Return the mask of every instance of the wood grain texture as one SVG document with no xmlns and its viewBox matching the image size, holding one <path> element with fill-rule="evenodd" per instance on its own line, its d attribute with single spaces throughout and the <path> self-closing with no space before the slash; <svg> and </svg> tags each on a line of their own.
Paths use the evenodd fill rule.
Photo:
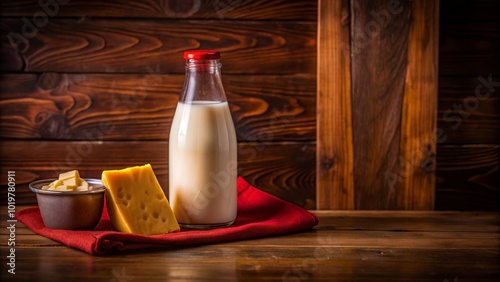
<svg viewBox="0 0 500 282">
<path fill-rule="evenodd" d="M 349 6 L 348 1 L 330 1 L 320 0 L 319 5 L 318 42 L 317 110 L 317 143 L 316 184 L 318 209 L 354 209 L 354 190 L 353 167 L 354 163 L 352 139 L 351 100 L 351 77 L 349 39 Z"/>
<path fill-rule="evenodd" d="M 315 168 L 316 159 L 315 158 L 316 144 L 312 142 L 289 142 L 283 143 L 274 142 L 270 143 L 255 143 L 239 144 L 238 151 L 239 173 L 252 184 L 281 198 L 307 209 L 316 209 Z"/>
<path fill-rule="evenodd" d="M 472 76 L 493 74 L 497 75 L 500 71 L 500 57 L 497 52 L 500 50 L 500 15 L 496 20 L 489 22 L 470 22 L 462 21 L 442 22 L 440 29 L 440 44 L 439 48 L 440 66 L 440 75 L 465 75 Z"/>
<path fill-rule="evenodd" d="M 100 178 L 103 169 L 119 169 L 131 166 L 151 163 L 161 185 L 168 196 L 168 143 L 164 141 L 136 142 L 132 141 L 125 142 L 54 141 L 0 141 L 0 154 L 2 162 L 1 173 L 6 176 L 8 170 L 16 170 L 16 204 L 36 204 L 34 194 L 27 189 L 29 182 L 39 179 L 54 178 L 61 172 L 73 169 L 78 169 L 83 177 L 94 178 Z M 258 187 L 288 201 L 311 209 L 315 209 L 315 173 L 314 169 L 315 144 L 310 142 L 284 143 L 272 142 L 274 143 L 244 143 L 238 145 L 239 174 Z M 2 203 L 8 203 L 5 199 L 7 193 L 1 193 Z M 6 183 L 0 183 L 2 192 L 6 190 Z"/>
<path fill-rule="evenodd" d="M 498 210 L 500 206 L 500 145 L 444 145 L 438 147 L 437 155 L 438 159 L 436 174 L 436 210 Z"/>
<path fill-rule="evenodd" d="M 500 84 L 500 76 L 491 76 L 491 80 L 488 75 L 479 75 L 475 77 L 466 78 L 462 77 L 440 77 L 439 82 L 438 128 L 439 144 L 500 144 L 500 87 L 491 85 L 488 81 Z"/>
<path fill-rule="evenodd" d="M 276 177 L 260 168 L 261 162 L 246 162 L 252 181 L 263 186 L 269 181 L 297 187 L 281 193 L 293 199 L 293 189 L 302 190 L 293 202 L 309 208 L 315 201 L 311 182 L 316 165 L 319 183 L 321 169 L 327 172 L 321 194 L 316 200 L 319 208 L 321 201 L 345 201 L 331 191 L 342 193 L 356 189 L 356 200 L 369 201 L 367 208 L 396 208 L 397 190 L 389 182 L 412 173 L 398 170 L 409 162 L 399 152 L 401 131 L 402 99 L 394 94 L 404 88 L 405 54 L 409 31 L 411 1 L 399 1 L 405 10 L 398 14 L 389 13 L 390 19 L 385 27 L 387 5 L 392 1 L 320 1 L 325 5 L 343 5 L 344 12 L 337 27 L 344 33 L 352 23 L 352 46 L 341 45 L 352 54 L 354 107 L 371 100 L 375 111 L 363 107 L 353 112 L 354 148 L 350 151 L 347 139 L 322 126 L 318 128 L 318 149 L 322 139 L 328 139 L 332 148 L 339 148 L 337 158 L 321 158 L 319 149 L 317 164 L 295 173 L 301 184 L 293 185 L 295 175 L 283 180 L 289 170 L 287 162 L 295 160 L 281 147 L 281 141 L 314 141 L 316 125 L 314 116 L 318 102 L 318 125 L 330 104 L 314 98 L 315 74 L 325 56 L 316 52 L 322 36 L 316 37 L 317 1 L 256 0 L 252 1 L 228 0 L 204 1 L 192 0 L 90 1 L 72 0 L 61 6 L 57 14 L 16 54 L 11 47 L 7 37 L 8 32 L 22 33 L 22 17 L 32 20 L 33 14 L 42 10 L 37 0 L 0 0 L 0 72 L 0 135 L 2 139 L 31 140 L 36 143 L 42 140 L 119 141 L 166 141 L 171 118 L 183 77 L 182 51 L 189 48 L 220 48 L 223 52 L 223 77 L 238 131 L 238 140 L 246 142 L 273 142 L 276 147 L 266 147 L 282 154 L 268 164 L 279 163 L 280 171 L 267 167 Z M 498 169 L 490 161 L 498 153 L 473 151 L 467 146 L 446 146 L 452 144 L 482 144 L 480 148 L 496 148 L 500 141 L 499 88 L 495 86 L 489 97 L 480 101 L 476 110 L 455 110 L 461 106 L 474 107 L 477 77 L 493 74 L 493 81 L 499 81 L 500 17 L 498 11 L 500 2 L 495 0 L 441 0 L 440 19 L 440 69 L 438 127 L 443 133 L 438 138 L 436 209 L 498 210 Z M 336 117 L 349 117 L 350 106 L 331 112 L 330 126 L 348 134 L 349 123 Z M 357 186 L 341 184 L 345 175 L 349 180 L 349 164 L 343 169 L 336 164 L 355 157 Z M 39 176 L 35 170 L 17 172 L 23 180 Z M 296 158 L 310 162 L 314 155 L 301 155 Z M 31 194 L 21 194 L 21 200 L 34 201 Z M 134 91 L 134 87 L 145 85 L 144 81 L 149 84 L 144 91 Z M 332 85 L 340 89 L 351 82 L 344 76 L 344 84 Z M 380 169 L 368 174 L 365 169 L 373 165 Z M 336 58 L 350 60 L 335 52 Z M 12 74 L 12 72 L 35 72 L 30 74 Z M 359 146 L 374 146 L 366 151 Z M 141 101 L 141 92 L 149 94 Z M 122 74 L 96 74 L 91 72 L 116 73 Z M 1 162 L 4 170 L 4 155 L 2 151 Z M 347 100 L 336 100 L 344 106 Z M 45 72 L 61 72 L 60 76 Z M 308 144 L 306 151 L 314 152 Z M 268 154 L 266 149 L 256 153 Z M 137 145 L 149 146 L 157 142 Z M 111 131 L 107 120 L 112 120 Z"/>
<path fill-rule="evenodd" d="M 262 246 L 264 240 L 272 248 L 294 248 L 307 247 L 312 248 L 318 243 L 313 241 L 315 239 L 322 242 L 322 247 L 328 248 L 337 247 L 380 248 L 396 248 L 410 245 L 414 249 L 444 249 L 439 245 L 451 244 L 455 245 L 462 244 L 462 249 L 488 249 L 496 243 L 498 243 L 498 234 L 491 232 L 445 232 L 434 231 L 428 232 L 420 232 L 416 231 L 410 232 L 372 230 L 331 230 L 332 226 L 327 226 L 316 227 L 316 232 L 304 232 L 300 234 L 293 235 L 289 237 L 290 241 L 283 240 L 283 238 L 276 237 L 257 240 L 251 240 L 244 242 L 229 243 L 229 245 L 242 247 L 243 244 L 248 249 Z M 314 257 L 314 254 L 302 254 L 306 258 Z M 326 234 L 320 231 L 330 231 L 331 234 Z M 190 259 L 198 259 L 199 257 L 194 256 Z"/>
<path fill-rule="evenodd" d="M 483 21 L 498 20 L 500 16 L 498 12 L 500 9 L 500 2 L 495 0 L 440 0 L 440 22 L 459 21 L 464 22 L 479 21 Z"/>
<path fill-rule="evenodd" d="M 129 18 L 157 18 L 180 19 L 208 19 L 225 20 L 234 19 L 257 20 L 302 20 L 315 21 L 317 17 L 317 0 L 300 0 L 296 1 L 278 0 L 254 0 L 250 1 L 240 0 L 219 0 L 215 1 L 201 0 L 168 0 L 156 1 L 152 0 L 130 1 L 116 0 L 98 1 L 72 0 L 67 3 L 58 5 L 58 9 L 54 17 L 106 17 Z M 0 16 L 30 16 L 43 9 L 37 0 L 5 0 L 0 2 Z M 54 7 L 49 11 L 54 11 Z"/>
<path fill-rule="evenodd" d="M 353 15 L 351 35 L 352 91 L 353 120 L 354 172 L 355 193 L 356 209 L 393 209 L 404 208 L 397 205 L 397 185 L 391 179 L 398 174 L 398 159 L 400 143 L 402 109 L 405 84 L 405 76 L 407 65 L 407 55 L 412 7 L 410 1 L 400 1 L 396 8 L 389 6 L 387 1 L 352 1 L 352 11 Z"/>
<path fill-rule="evenodd" d="M 283 246 L 277 247 L 260 242 L 257 246 L 244 247 L 221 244 L 192 248 L 172 249 L 163 249 L 147 252 L 131 253 L 120 258 L 92 257 L 80 254 L 77 250 L 59 247 L 19 248 L 19 256 L 27 258 L 19 263 L 19 267 L 31 269 L 18 275 L 19 279 L 27 280 L 36 275 L 51 278 L 42 281 L 60 281 L 77 280 L 85 277 L 94 281 L 109 281 L 117 278 L 132 278 L 142 281 L 188 280 L 192 281 L 215 280 L 222 281 L 221 277 L 228 281 L 258 281 L 262 280 L 279 281 L 285 277 L 285 281 L 296 281 L 302 277 L 307 277 L 312 281 L 343 281 L 347 282 L 370 281 L 407 281 L 411 282 L 430 281 L 452 281 L 456 277 L 461 277 L 460 282 L 494 282 L 499 273 L 496 263 L 498 252 L 492 248 L 474 251 L 467 248 L 447 249 L 432 249 L 419 248 L 408 250 L 392 247 L 376 247 L 358 248 L 351 246 L 343 247 Z M 459 240 L 453 240 L 448 246 L 460 246 Z M 446 244 L 446 240 L 439 240 L 433 245 Z M 493 239 L 484 243 L 494 245 Z M 45 267 L 29 268 L 35 265 L 42 265 Z M 364 270 L 360 273 L 353 273 L 360 269 Z M 61 269 L 71 269 L 71 271 L 61 271 Z M 6 247 L 0 249 L 6 253 Z"/>
<path fill-rule="evenodd" d="M 9 44 L 8 36 L 2 36 L 1 70 L 8 71 L 43 72 L 47 71 L 62 72 L 125 72 L 148 73 L 148 68 L 163 73 L 184 73 L 184 62 L 182 58 L 182 51 L 190 49 L 218 49 L 222 55 L 221 60 L 224 67 L 223 73 L 253 73 L 266 74 L 305 73 L 314 74 L 316 66 L 316 23 L 298 22 L 281 22 L 235 21 L 230 23 L 218 21 L 174 21 L 84 19 L 52 19 L 43 28 L 39 28 L 36 36 L 26 41 L 15 40 L 18 51 Z M 1 34 L 22 33 L 24 23 L 19 19 L 2 18 L 0 22 Z"/>
<path fill-rule="evenodd" d="M 373 211 L 368 211 L 359 210 L 355 211 L 313 211 L 321 219 L 320 224 L 333 230 L 360 230 L 389 231 L 410 232 L 414 231 L 421 232 L 466 232 L 473 230 L 476 232 L 489 232 L 496 233 L 500 232 L 500 214 L 491 212 L 443 211 L 393 211 L 389 210 Z M 327 215 L 335 213 L 336 217 L 330 217 Z"/>
<path fill-rule="evenodd" d="M 100 74 L 67 74 L 45 73 L 40 75 L 32 74 L 0 74 L 0 134 L 2 138 L 17 139 L 88 140 L 92 141 L 111 140 L 167 140 L 173 116 L 184 80 L 184 75 L 165 75 L 152 72 L 146 75 Z M 315 78 L 309 75 L 249 75 L 223 75 L 223 82 L 233 115 L 239 141 L 253 141 L 264 142 L 290 140 L 315 141 L 315 117 L 316 113 Z"/>
<path fill-rule="evenodd" d="M 315 211 L 320 224 L 313 230 L 289 235 L 184 248 L 166 246 L 152 250 L 130 252 L 107 256 L 91 256 L 35 234 L 21 223 L 16 224 L 16 260 L 16 279 L 30 281 L 35 277 L 53 281 L 79 280 L 106 281 L 126 277 L 142 281 L 188 280 L 269 281 L 296 281 L 300 280 L 329 281 L 452 281 L 456 278 L 461 282 L 494 281 L 500 274 L 498 267 L 500 219 L 498 213 L 457 212 Z M 1 207 L 0 228 L 6 229 L 6 207 Z M 7 253 L 7 245 L 2 241 L 0 249 Z M 6 266 L 2 266 L 2 275 L 7 275 Z"/>
<path fill-rule="evenodd" d="M 440 69 L 439 95 L 437 165 L 436 178 L 436 210 L 499 210 L 500 206 L 499 157 L 498 144 L 500 144 L 500 104 L 499 89 L 500 56 L 498 52 L 500 45 L 500 26 L 499 1 L 485 0 L 472 1 L 462 0 L 457 1 L 441 0 L 440 57 L 439 63 Z"/>
<path fill-rule="evenodd" d="M 399 174 L 404 179 L 397 184 L 397 199 L 398 207 L 404 209 L 414 209 L 418 210 L 434 208 L 435 194 L 436 138 L 438 82 L 438 46 L 439 16 L 439 1 L 427 0 L 429 1 L 412 1 L 412 15 L 408 46 L 408 54 L 401 126 Z"/>
</svg>

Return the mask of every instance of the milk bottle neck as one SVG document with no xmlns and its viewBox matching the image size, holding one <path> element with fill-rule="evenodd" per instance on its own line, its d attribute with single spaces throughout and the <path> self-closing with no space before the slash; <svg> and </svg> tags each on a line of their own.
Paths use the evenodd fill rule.
<svg viewBox="0 0 500 282">
<path fill-rule="evenodd" d="M 186 72 L 184 86 L 179 101 L 183 103 L 188 103 L 204 101 L 213 102 L 225 102 L 226 98 L 221 79 L 221 63 L 217 60 L 204 60 L 190 59 L 186 61 L 186 66 L 185 68 Z"/>
</svg>

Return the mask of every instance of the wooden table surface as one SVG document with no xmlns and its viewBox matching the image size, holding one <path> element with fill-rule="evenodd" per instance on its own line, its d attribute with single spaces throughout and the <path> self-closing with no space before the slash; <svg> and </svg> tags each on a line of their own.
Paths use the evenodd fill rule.
<svg viewBox="0 0 500 282">
<path fill-rule="evenodd" d="M 218 281 L 256 281 L 260 280 L 279 281 L 434 281 L 438 282 L 497 281 L 500 276 L 500 213 L 462 212 L 349 211 L 315 211 L 321 222 L 315 229 L 305 232 L 275 237 L 193 247 L 160 249 L 116 254 L 102 257 L 94 256 L 65 246 L 33 233 L 20 222 L 16 222 L 16 264 L 15 275 L 9 274 L 6 262 L 8 253 L 7 237 L 3 235 L 1 243 L 1 281 L 190 281 L 195 280 Z M 2 207 L 2 234 L 6 233 L 6 208 Z"/>
</svg>

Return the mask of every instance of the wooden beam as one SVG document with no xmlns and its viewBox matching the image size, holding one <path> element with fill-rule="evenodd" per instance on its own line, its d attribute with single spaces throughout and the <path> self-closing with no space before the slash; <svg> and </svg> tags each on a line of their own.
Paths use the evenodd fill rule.
<svg viewBox="0 0 500 282">
<path fill-rule="evenodd" d="M 437 111 L 438 76 L 438 42 L 439 20 L 439 1 L 427 0 L 425 1 L 412 1 L 412 14 L 408 48 L 408 61 L 406 71 L 406 81 L 403 104 L 400 145 L 401 156 L 399 166 L 399 175 L 403 180 L 399 181 L 397 197 L 398 207 L 402 209 L 433 209 L 435 196 L 436 139 Z"/>
<path fill-rule="evenodd" d="M 408 35 L 410 29 L 411 7 L 411 2 L 407 0 L 397 2 L 395 6 L 388 5 L 394 1 L 382 0 L 365 1 L 361 0 L 351 0 L 352 21 L 351 44 L 353 124 L 354 170 L 355 195 L 356 209 L 374 210 L 385 209 L 398 209 L 396 198 L 398 183 L 398 165 L 403 95 L 405 87 L 405 72 L 407 63 Z"/>
<path fill-rule="evenodd" d="M 184 74 L 184 62 L 182 58 L 182 51 L 192 49 L 217 49 L 222 52 L 223 74 L 276 74 L 315 73 L 315 48 L 316 22 L 276 21 L 231 21 L 207 21 L 203 20 L 193 21 L 163 21 L 143 19 L 132 20 L 124 19 L 87 18 L 83 21 L 71 18 L 51 18 L 43 28 L 39 28 L 36 38 L 31 38 L 24 43 L 10 45 L 6 35 L 0 54 L 0 70 L 8 72 L 61 72 L 134 73 L 171 73 Z M 18 34 L 23 32 L 24 22 L 18 18 L 1 18 L 0 23 L 1 34 Z"/>
<path fill-rule="evenodd" d="M 345 0 L 333 1 L 319 0 L 318 35 L 317 127 L 317 167 L 316 171 L 317 185 L 317 209 L 354 209 L 353 148 L 353 140 L 351 122 L 351 79 L 349 25 L 349 1 Z"/>
<path fill-rule="evenodd" d="M 36 204 L 35 194 L 28 190 L 28 183 L 39 179 L 54 178 L 61 172 L 75 169 L 79 170 L 82 177 L 91 178 L 100 178 L 103 170 L 123 168 L 147 163 L 151 164 L 161 186 L 168 196 L 168 141 L 89 141 L 3 140 L 0 143 L 1 160 L 2 164 L 0 171 L 1 175 L 7 175 L 7 171 L 16 171 L 16 204 Z M 247 142 L 238 144 L 238 157 L 239 175 L 255 186 L 278 197 L 307 209 L 315 209 L 314 155 L 315 147 L 314 142 Z M 1 178 L 0 183 L 0 205 L 7 202 L 7 178 Z"/>
<path fill-rule="evenodd" d="M 99 74 L 46 73 L 38 74 L 14 73 L 16 74 L 0 74 L 0 138 L 19 139 L 88 140 L 94 138 L 105 141 L 110 140 L 167 140 L 173 116 L 184 81 L 184 74 L 114 74 L 110 73 Z M 235 124 L 238 141 L 314 141 L 316 136 L 316 76 L 307 74 L 293 75 L 237 75 L 227 74 L 222 79 Z"/>
</svg>

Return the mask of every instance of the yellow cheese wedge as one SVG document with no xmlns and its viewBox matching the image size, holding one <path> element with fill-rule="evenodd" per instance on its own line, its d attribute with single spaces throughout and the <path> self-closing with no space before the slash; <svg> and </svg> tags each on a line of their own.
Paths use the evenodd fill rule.
<svg viewBox="0 0 500 282">
<path fill-rule="evenodd" d="M 158 182 L 150 164 L 128 168 L 120 170 L 107 170 L 102 172 L 102 180 L 103 184 L 106 188 L 106 201 L 109 215 L 114 228 L 119 231 L 129 233 L 149 235 L 159 234 L 181 230 L 164 193 Z"/>
</svg>

